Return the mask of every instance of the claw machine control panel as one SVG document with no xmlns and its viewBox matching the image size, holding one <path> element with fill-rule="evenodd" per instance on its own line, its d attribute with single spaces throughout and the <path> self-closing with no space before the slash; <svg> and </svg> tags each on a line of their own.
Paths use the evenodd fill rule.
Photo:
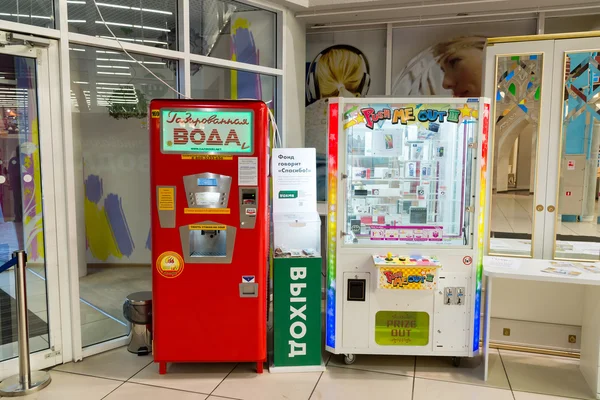
<svg viewBox="0 0 600 400">
<path fill-rule="evenodd" d="M 266 312 L 267 272 L 269 237 L 268 193 L 269 147 L 268 108 L 262 101 L 153 100 L 150 107 L 152 245 L 153 273 L 153 354 L 161 373 L 166 373 L 167 362 L 256 362 L 258 372 L 262 372 L 263 363 L 266 359 Z"/>
<path fill-rule="evenodd" d="M 328 107 L 328 248 L 327 281 L 326 347 L 330 352 L 346 355 L 346 362 L 352 363 L 357 354 L 435 355 L 459 357 L 473 356 L 479 350 L 479 336 L 482 260 L 485 217 L 488 148 L 489 102 L 485 99 L 340 99 L 330 99 Z"/>
</svg>

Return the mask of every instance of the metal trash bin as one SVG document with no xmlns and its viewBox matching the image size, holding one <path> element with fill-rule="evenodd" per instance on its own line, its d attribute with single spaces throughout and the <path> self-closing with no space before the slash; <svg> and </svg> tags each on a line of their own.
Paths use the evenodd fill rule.
<svg viewBox="0 0 600 400">
<path fill-rule="evenodd" d="M 151 353 L 152 345 L 152 292 L 148 291 L 138 292 L 128 295 L 123 306 L 123 314 L 125 318 L 131 325 L 130 337 L 128 347 L 129 352 L 139 355 L 147 355 Z"/>
</svg>

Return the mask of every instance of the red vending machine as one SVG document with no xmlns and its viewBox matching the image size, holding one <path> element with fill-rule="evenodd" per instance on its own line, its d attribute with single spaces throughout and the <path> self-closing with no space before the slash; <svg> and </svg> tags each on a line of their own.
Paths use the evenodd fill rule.
<svg viewBox="0 0 600 400">
<path fill-rule="evenodd" d="M 166 373 L 168 362 L 257 362 L 257 372 L 261 373 L 266 356 L 267 269 L 269 239 L 268 192 L 269 149 L 268 108 L 262 101 L 248 101 L 153 100 L 150 106 L 150 150 L 153 280 L 153 353 L 161 374 Z"/>
</svg>

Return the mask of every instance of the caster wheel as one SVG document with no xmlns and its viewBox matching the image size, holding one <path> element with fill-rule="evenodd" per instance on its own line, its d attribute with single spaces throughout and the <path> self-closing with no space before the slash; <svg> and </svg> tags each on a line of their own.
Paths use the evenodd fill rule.
<svg viewBox="0 0 600 400">
<path fill-rule="evenodd" d="M 453 366 L 457 368 L 460 367 L 462 359 L 463 358 L 457 357 L 452 357 L 452 362 Z"/>
<path fill-rule="evenodd" d="M 344 363 L 347 365 L 352 365 L 356 360 L 356 355 L 352 354 L 346 354 L 344 358 Z"/>
</svg>

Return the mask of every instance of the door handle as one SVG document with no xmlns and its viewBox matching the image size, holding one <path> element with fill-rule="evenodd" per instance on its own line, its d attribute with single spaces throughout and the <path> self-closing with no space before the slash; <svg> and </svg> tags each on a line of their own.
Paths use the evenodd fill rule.
<svg viewBox="0 0 600 400">
<path fill-rule="evenodd" d="M 539 212 L 545 211 L 544 210 L 544 206 L 540 204 L 536 206 L 536 210 Z"/>
<path fill-rule="evenodd" d="M 547 207 L 547 211 L 551 213 L 553 213 L 555 210 L 555 206 L 551 205 Z"/>
</svg>

